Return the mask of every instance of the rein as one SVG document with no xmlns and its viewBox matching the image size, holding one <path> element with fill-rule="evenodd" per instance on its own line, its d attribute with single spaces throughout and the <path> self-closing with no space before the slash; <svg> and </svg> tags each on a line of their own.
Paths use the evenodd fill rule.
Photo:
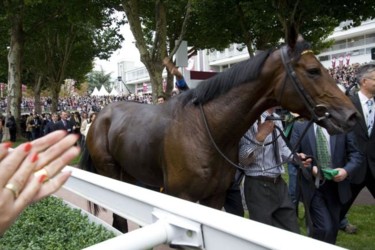
<svg viewBox="0 0 375 250">
<path fill-rule="evenodd" d="M 203 107 L 201 103 L 199 103 L 199 105 L 203 120 L 206 130 L 211 141 L 218 153 L 229 163 L 236 168 L 244 171 L 246 169 L 242 167 L 235 163 L 224 154 L 220 149 L 213 138 L 208 125 L 206 117 L 204 112 Z"/>
<path fill-rule="evenodd" d="M 291 153 L 286 160 L 267 170 L 272 169 L 280 166 L 288 162 L 292 159 L 301 167 L 303 166 L 301 159 L 297 156 L 296 151 L 307 131 L 313 123 L 329 118 L 330 114 L 326 111 L 323 116 L 318 116 L 316 113 L 317 109 L 328 109 L 323 105 L 315 105 L 315 103 L 309 94 L 305 90 L 297 77 L 296 73 L 292 66 L 292 59 L 288 56 L 287 46 L 283 46 L 281 49 L 281 56 L 283 64 L 290 79 L 295 89 L 302 99 L 305 105 L 311 114 L 312 118 L 309 122 L 299 139 L 294 147 L 290 143 L 284 134 L 281 128 L 275 125 L 275 129 L 279 130 L 279 135 L 270 142 L 266 144 L 259 146 L 265 146 L 269 145 L 273 143 L 277 140 L 280 135 L 284 141 L 291 152 Z M 242 167 L 227 157 L 221 150 L 216 143 L 212 135 L 201 103 L 199 105 L 202 117 L 206 130 L 211 141 L 217 152 L 230 164 L 238 169 L 243 171 L 247 168 Z M 321 173 L 321 167 L 319 162 L 317 159 L 313 159 L 317 162 L 318 171 L 318 175 L 324 179 L 323 175 Z M 301 53 L 301 56 L 310 53 L 314 53 L 310 50 L 306 50 Z M 280 96 L 281 97 L 284 91 L 286 82 L 285 78 Z M 260 145 L 249 138 L 244 137 L 257 145 Z M 278 118 L 271 117 L 267 117 L 267 119 L 277 120 Z M 291 122 L 295 122 L 300 117 L 295 117 Z M 307 158 L 316 158 L 311 156 L 307 156 Z M 278 103 L 281 103 L 281 98 L 280 98 Z M 319 185 L 316 182 L 315 185 Z"/>
<path fill-rule="evenodd" d="M 272 169 L 282 165 L 288 162 L 288 160 L 292 158 L 297 161 L 298 165 L 302 164 L 301 159 L 300 161 L 299 157 L 295 157 L 296 155 L 295 151 L 297 147 L 300 143 L 303 137 L 306 133 L 308 129 L 313 123 L 313 121 L 309 121 L 309 123 L 305 130 L 303 131 L 302 136 L 298 139 L 300 140 L 296 143 L 295 147 L 292 147 L 289 141 L 284 134 L 284 133 L 281 128 L 275 125 L 275 129 L 279 130 L 279 135 L 270 142 L 267 143 L 263 145 L 261 145 L 255 142 L 246 136 L 244 137 L 249 140 L 253 143 L 260 146 L 267 146 L 273 143 L 281 136 L 292 153 L 288 156 L 286 161 L 280 163 L 267 170 Z M 236 168 L 244 171 L 247 168 L 242 167 L 236 163 L 235 163 L 224 154 L 216 143 L 212 135 L 204 112 L 203 107 L 200 103 L 199 105 L 205 127 L 209 137 L 217 152 L 229 163 Z M 295 117 L 292 122 L 293 122 L 298 119 L 299 119 L 299 117 Z M 272 119 L 276 120 L 274 117 Z"/>
<path fill-rule="evenodd" d="M 269 142 L 265 144 L 261 145 L 259 143 L 255 142 L 245 135 L 246 139 L 259 146 L 267 146 L 273 143 L 281 136 L 287 146 L 291 152 L 287 159 L 276 165 L 272 167 L 267 169 L 268 170 L 276 168 L 291 161 L 290 159 L 299 165 L 301 169 L 303 166 L 302 161 L 296 153 L 297 148 L 310 127 L 314 122 L 313 120 L 310 120 L 308 124 L 302 133 L 294 147 L 290 143 L 290 142 L 284 134 L 283 130 L 279 126 L 275 125 L 275 128 L 279 131 L 279 135 Z M 203 107 L 200 103 L 199 105 L 200 109 L 206 130 L 210 139 L 216 150 L 227 162 L 236 168 L 240 170 L 244 171 L 248 168 L 243 167 L 236 163 L 235 163 L 224 154 L 216 143 L 210 131 L 206 117 L 204 112 Z M 316 173 L 320 177 L 315 180 L 319 181 L 320 178 L 325 182 L 324 176 L 321 169 L 321 165 L 316 157 L 307 154 L 305 159 L 312 158 L 317 162 L 318 173 Z M 293 123 L 301 117 L 294 117 L 292 121 Z M 319 186 L 319 182 L 314 182 L 317 189 Z M 272 117 L 271 120 L 276 120 L 279 118 Z M 312 167 L 311 170 L 312 172 Z"/>
</svg>

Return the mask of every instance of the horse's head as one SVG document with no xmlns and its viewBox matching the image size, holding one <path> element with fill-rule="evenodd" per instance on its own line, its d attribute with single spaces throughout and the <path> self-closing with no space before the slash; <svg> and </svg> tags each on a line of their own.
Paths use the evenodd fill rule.
<svg viewBox="0 0 375 250">
<path fill-rule="evenodd" d="M 280 49 L 280 55 L 283 66 L 284 74 L 285 78 L 277 83 L 275 94 L 278 101 L 285 108 L 293 112 L 295 112 L 308 119 L 312 119 L 317 123 L 327 129 L 330 134 L 334 134 L 347 131 L 355 125 L 356 121 L 359 116 L 358 112 L 350 100 L 338 87 L 334 79 L 330 76 L 328 72 L 317 59 L 309 47 L 309 44 L 300 37 L 296 43 L 289 43 L 289 46 L 285 46 Z"/>
</svg>

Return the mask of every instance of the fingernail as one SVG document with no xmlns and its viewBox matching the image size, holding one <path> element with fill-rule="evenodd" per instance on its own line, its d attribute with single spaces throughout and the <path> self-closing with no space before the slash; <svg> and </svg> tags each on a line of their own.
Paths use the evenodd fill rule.
<svg viewBox="0 0 375 250">
<path fill-rule="evenodd" d="M 31 162 L 33 163 L 37 161 L 38 159 L 38 153 L 34 153 L 31 158 Z"/>
<path fill-rule="evenodd" d="M 29 152 L 30 151 L 32 147 L 31 143 L 26 143 L 24 147 L 24 151 L 27 152 Z"/>
<path fill-rule="evenodd" d="M 4 142 L 3 144 L 5 148 L 9 149 L 12 145 L 12 142 Z"/>
<path fill-rule="evenodd" d="M 42 174 L 44 175 L 40 175 L 38 181 L 40 183 L 42 183 L 46 180 L 47 176 L 48 175 Z"/>
</svg>

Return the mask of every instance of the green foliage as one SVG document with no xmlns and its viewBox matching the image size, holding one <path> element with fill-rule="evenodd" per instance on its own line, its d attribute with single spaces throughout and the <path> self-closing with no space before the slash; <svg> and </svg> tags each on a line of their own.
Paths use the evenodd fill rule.
<svg viewBox="0 0 375 250">
<path fill-rule="evenodd" d="M 103 69 L 100 70 L 102 71 L 95 71 L 91 72 L 87 75 L 88 89 L 89 92 L 92 92 L 96 86 L 99 90 L 102 84 L 104 87 L 108 90 L 106 91 L 110 91 L 112 82 L 111 81 L 111 72 L 107 74 L 105 73 Z"/>
<path fill-rule="evenodd" d="M 90 222 L 86 216 L 82 216 L 79 210 L 70 208 L 59 199 L 52 197 L 48 197 L 37 203 L 32 205 L 25 210 L 15 223 L 4 235 L 0 240 L 0 249 L 50 249 L 52 250 L 67 249 L 71 250 L 84 248 L 114 237 L 113 233 L 108 231 L 103 227 Z"/>
</svg>

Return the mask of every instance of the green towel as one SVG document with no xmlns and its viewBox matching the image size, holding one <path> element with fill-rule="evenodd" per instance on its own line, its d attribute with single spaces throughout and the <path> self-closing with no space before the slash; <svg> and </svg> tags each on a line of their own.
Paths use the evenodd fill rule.
<svg viewBox="0 0 375 250">
<path fill-rule="evenodd" d="M 335 169 L 322 169 L 323 174 L 325 178 L 325 179 L 330 180 L 332 180 L 334 177 L 335 176 L 339 173 L 339 171 Z"/>
</svg>

